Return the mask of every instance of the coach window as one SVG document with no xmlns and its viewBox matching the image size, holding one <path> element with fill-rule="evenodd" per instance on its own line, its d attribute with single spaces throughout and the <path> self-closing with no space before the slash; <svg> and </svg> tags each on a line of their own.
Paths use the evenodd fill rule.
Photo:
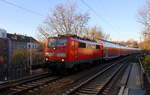
<svg viewBox="0 0 150 95">
<path fill-rule="evenodd" d="M 91 45 L 92 50 L 93 49 L 96 49 L 96 46 L 95 45 Z"/>
<path fill-rule="evenodd" d="M 96 45 L 96 49 L 100 49 L 100 45 Z"/>
<path fill-rule="evenodd" d="M 86 44 L 84 43 L 79 42 L 78 47 L 81 48 L 86 48 Z"/>
</svg>

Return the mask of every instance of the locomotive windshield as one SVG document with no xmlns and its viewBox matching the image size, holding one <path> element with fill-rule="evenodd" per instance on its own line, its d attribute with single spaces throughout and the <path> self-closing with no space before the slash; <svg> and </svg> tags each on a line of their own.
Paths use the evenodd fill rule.
<svg viewBox="0 0 150 95">
<path fill-rule="evenodd" d="M 63 46 L 67 44 L 67 40 L 65 39 L 50 39 L 48 42 L 48 47 L 54 47 L 59 46 Z"/>
</svg>

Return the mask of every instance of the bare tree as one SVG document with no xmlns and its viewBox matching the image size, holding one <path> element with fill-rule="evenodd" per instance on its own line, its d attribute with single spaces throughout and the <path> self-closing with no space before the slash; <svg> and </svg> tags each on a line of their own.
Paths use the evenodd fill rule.
<svg viewBox="0 0 150 95">
<path fill-rule="evenodd" d="M 139 43 L 139 47 L 144 49 L 145 50 L 150 50 L 150 40 L 146 39 L 148 40 L 145 40 Z"/>
<path fill-rule="evenodd" d="M 93 40 L 97 40 L 97 41 L 101 39 L 107 40 L 111 37 L 109 35 L 104 33 L 103 31 L 102 33 L 102 29 L 99 27 L 93 26 L 95 27 L 91 27 L 88 32 L 85 33 L 88 33 L 87 37 Z"/>
<path fill-rule="evenodd" d="M 74 34 L 80 36 L 84 34 L 83 32 L 82 34 L 83 31 L 86 27 L 89 19 L 89 15 L 86 13 L 78 13 L 76 10 L 77 7 L 76 6 L 74 3 L 66 3 L 64 4 L 58 4 L 54 9 L 52 13 L 53 14 L 50 14 L 44 22 L 43 25 L 39 26 L 38 30 L 41 36 L 45 37 L 46 38 L 50 36 L 56 36 L 60 34 L 60 35 L 67 34 Z"/>
<path fill-rule="evenodd" d="M 139 10 L 139 14 L 138 21 L 144 26 L 143 29 L 142 34 L 143 40 L 144 41 L 140 42 L 139 47 L 147 50 L 150 50 L 150 45 L 149 47 L 150 41 L 150 1 L 147 1 L 146 5 L 141 9 Z"/>
<path fill-rule="evenodd" d="M 88 34 L 89 38 L 91 38 L 93 40 L 99 40 L 103 38 L 103 35 L 101 29 L 96 27 L 95 25 L 94 27 L 90 28 L 89 31 L 89 36 Z"/>
<path fill-rule="evenodd" d="M 73 3 L 66 3 L 64 4 L 59 4 L 55 7 L 53 11 L 46 19 L 43 24 L 42 24 L 38 27 L 38 31 L 39 33 L 38 38 L 42 41 L 46 39 L 51 36 L 63 35 L 67 34 L 71 34 L 76 35 L 82 37 L 88 38 L 94 40 L 98 40 L 103 39 L 108 40 L 110 37 L 111 36 L 102 32 L 101 28 L 95 27 L 97 26 L 92 27 L 88 27 L 88 23 L 89 19 L 90 18 L 88 13 L 81 13 L 77 12 L 77 8 L 75 4 Z"/>
<path fill-rule="evenodd" d="M 138 21 L 144 26 L 144 28 L 142 32 L 142 37 L 143 35 L 144 39 L 150 39 L 150 2 L 147 2 L 146 6 L 145 6 L 141 9 L 139 11 Z"/>
<path fill-rule="evenodd" d="M 134 48 L 138 48 L 139 46 L 138 42 L 132 39 L 130 39 L 126 41 L 116 41 L 116 43 L 119 43 L 126 46 Z"/>
<path fill-rule="evenodd" d="M 49 28 L 45 27 L 44 25 L 40 25 L 38 28 L 38 32 L 39 32 L 37 36 L 38 36 L 38 40 L 41 42 L 45 41 L 51 34 L 53 32 L 48 32 L 50 31 Z"/>
<path fill-rule="evenodd" d="M 103 33 L 103 39 L 106 40 L 111 40 L 110 34 Z"/>
</svg>

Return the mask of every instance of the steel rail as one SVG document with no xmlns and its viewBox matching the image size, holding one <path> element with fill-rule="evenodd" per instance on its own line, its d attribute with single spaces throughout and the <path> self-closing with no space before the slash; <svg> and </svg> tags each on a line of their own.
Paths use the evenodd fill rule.
<svg viewBox="0 0 150 95">
<path fill-rule="evenodd" d="M 29 90 L 36 88 L 51 82 L 55 82 L 60 79 L 62 78 L 60 77 L 51 77 L 48 79 L 35 82 L 22 85 L 19 87 L 17 88 L 19 89 L 15 89 L 11 88 L 15 91 L 10 92 L 9 95 L 17 95 Z"/>
<path fill-rule="evenodd" d="M 85 85 L 89 83 L 93 80 L 101 75 L 110 69 L 118 64 L 119 63 L 114 63 L 116 64 L 113 64 L 108 67 L 97 73 L 93 76 L 89 78 L 89 79 L 74 87 L 65 93 L 65 95 L 70 95 L 74 93 Z M 107 81 L 105 85 L 112 79 L 112 77 L 114 77 L 118 70 L 119 71 L 120 70 L 123 65 L 123 64 L 119 66 L 119 69 L 118 67 L 116 71 L 112 76 L 109 81 Z M 98 93 L 94 93 L 97 94 L 101 92 L 96 92 Z"/>
<path fill-rule="evenodd" d="M 42 73 L 34 75 L 33 75 L 26 77 L 16 80 L 14 80 L 8 81 L 2 84 L 0 84 L 0 91 L 6 89 L 7 89 L 14 86 L 28 82 L 35 80 L 36 80 L 50 76 L 50 74 L 48 73 Z"/>
<path fill-rule="evenodd" d="M 116 73 L 115 71 L 111 78 L 107 80 L 103 87 L 95 94 L 97 95 L 101 95 L 101 92 L 102 94 L 105 89 L 109 84 L 109 83 L 113 82 L 113 79 L 118 76 L 116 75 L 120 73 L 118 72 L 121 72 L 123 68 L 125 69 L 126 68 L 128 64 L 125 65 L 123 64 L 119 66 L 118 70 L 116 70 Z"/>
<path fill-rule="evenodd" d="M 40 76 L 38 77 L 37 77 L 33 78 L 35 77 L 26 78 L 24 79 L 11 82 L 10 81 L 11 84 L 5 86 L 1 86 L 0 89 L 0 90 L 4 89 L 8 89 L 7 90 L 11 88 L 14 90 L 10 91 L 9 95 L 14 95 L 20 93 L 22 93 L 31 89 L 36 88 L 50 82 L 56 81 L 57 80 L 61 78 L 59 77 L 51 78 L 44 81 L 40 81 L 42 82 L 39 81 L 38 80 L 42 79 L 43 77 L 44 79 L 44 76 Z M 126 57 L 116 62 L 114 65 L 114 62 L 111 66 L 114 66 L 116 64 L 121 62 L 125 60 L 126 59 L 128 58 Z M 29 85 L 26 85 L 22 86 L 23 84 L 27 84 L 25 83 L 29 83 Z M 32 85 L 32 81 L 36 81 L 38 82 L 34 82 Z M 101 73 L 105 72 L 103 69 Z M 108 67 L 107 68 L 108 70 L 110 68 L 110 66 Z M 47 77 L 49 76 L 45 76 L 46 79 L 46 77 Z M 97 75 L 93 76 L 96 77 L 96 76 Z M 91 80 L 89 79 L 88 79 L 89 81 Z M 31 86 L 30 84 L 31 82 Z"/>
<path fill-rule="evenodd" d="M 59 77 L 53 77 L 48 74 L 46 75 L 41 75 L 41 76 L 29 79 L 17 82 L 18 83 L 13 83 L 12 85 L 8 85 L 8 86 L 2 88 L 0 92 L 0 94 L 7 95 L 15 95 L 31 89 L 38 87 L 47 83 L 55 81 L 61 78 Z"/>
</svg>

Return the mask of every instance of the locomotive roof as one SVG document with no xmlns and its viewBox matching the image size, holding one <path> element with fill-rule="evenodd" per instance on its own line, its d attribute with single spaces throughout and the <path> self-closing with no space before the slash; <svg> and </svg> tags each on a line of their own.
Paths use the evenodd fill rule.
<svg viewBox="0 0 150 95">
<path fill-rule="evenodd" d="M 58 35 L 58 37 L 71 37 L 75 40 L 80 42 L 87 43 L 95 45 L 99 45 L 96 41 L 88 39 L 89 38 L 82 38 L 78 36 L 74 35 Z M 57 37 L 56 36 L 56 38 L 57 38 Z"/>
<path fill-rule="evenodd" d="M 85 43 L 87 43 L 95 45 L 99 45 L 96 41 L 88 39 L 89 38 L 82 38 L 78 36 L 74 35 L 70 35 L 72 34 L 68 35 L 58 35 L 58 37 L 51 37 L 54 38 L 63 37 L 61 38 L 66 37 L 72 37 L 74 40 L 79 41 Z M 100 42 L 102 42 L 104 46 L 109 47 L 121 48 L 128 49 L 132 49 L 141 50 L 138 48 L 132 48 L 122 45 L 118 43 L 113 42 L 101 39 Z"/>
<path fill-rule="evenodd" d="M 66 35 L 58 35 L 58 37 L 70 37 L 78 39 L 90 41 L 95 42 L 97 41 L 93 40 L 92 40 L 85 37 L 83 38 L 76 35 L 68 34 Z"/>
<path fill-rule="evenodd" d="M 7 33 L 7 36 L 10 40 L 22 42 L 31 42 L 29 41 L 34 42 L 38 43 L 39 42 L 32 37 L 22 35 L 14 34 Z"/>
<path fill-rule="evenodd" d="M 81 42 L 95 45 L 99 45 L 96 41 L 88 39 L 89 38 L 82 38 L 78 36 L 74 35 L 59 35 L 56 37 L 57 36 L 53 37 L 49 37 L 52 38 L 63 38 L 70 37 L 75 40 Z"/>
</svg>

